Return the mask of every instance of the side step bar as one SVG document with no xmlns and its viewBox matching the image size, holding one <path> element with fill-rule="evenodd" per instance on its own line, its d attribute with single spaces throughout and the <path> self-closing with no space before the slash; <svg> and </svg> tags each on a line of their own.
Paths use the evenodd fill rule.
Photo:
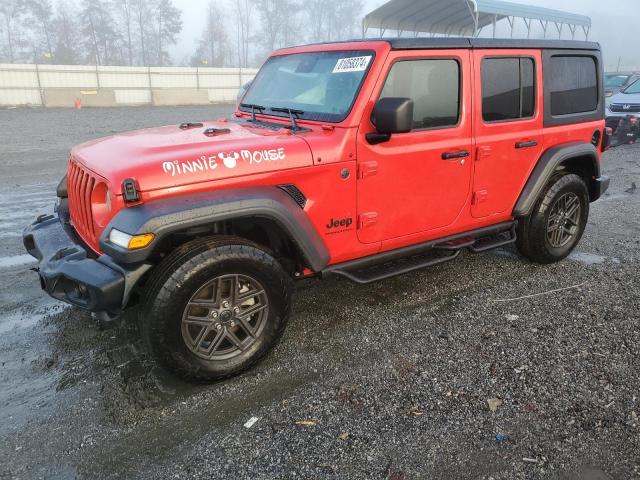
<svg viewBox="0 0 640 480">
<path fill-rule="evenodd" d="M 322 271 L 323 275 L 329 273 L 342 276 L 358 284 L 367 284 L 427 267 L 440 264 L 457 258 L 463 249 L 468 249 L 473 253 L 480 253 L 514 243 L 517 238 L 516 233 L 517 221 L 512 221 L 445 238 L 403 248 L 331 266 Z"/>
</svg>

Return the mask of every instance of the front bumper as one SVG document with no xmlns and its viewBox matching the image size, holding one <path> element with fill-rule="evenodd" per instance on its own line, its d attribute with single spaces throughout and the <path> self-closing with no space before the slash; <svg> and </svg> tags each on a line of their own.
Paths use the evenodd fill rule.
<svg viewBox="0 0 640 480">
<path fill-rule="evenodd" d="M 65 199 L 63 199 L 54 214 L 40 216 L 23 231 L 23 242 L 27 252 L 38 260 L 38 272 L 42 288 L 52 297 L 80 308 L 111 318 L 119 314 L 127 305 L 134 285 L 150 267 L 147 263 L 123 268 L 106 255 L 93 258 L 77 237 L 69 223 L 69 217 Z"/>
</svg>

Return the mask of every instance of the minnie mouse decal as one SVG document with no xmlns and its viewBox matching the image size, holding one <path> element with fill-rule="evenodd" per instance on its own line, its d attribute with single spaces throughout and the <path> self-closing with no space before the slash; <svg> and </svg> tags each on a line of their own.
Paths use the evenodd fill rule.
<svg viewBox="0 0 640 480">
<path fill-rule="evenodd" d="M 218 154 L 218 158 L 223 161 L 225 167 L 231 169 L 235 168 L 237 164 L 237 160 L 240 158 L 240 154 L 236 152 L 223 152 Z"/>
</svg>

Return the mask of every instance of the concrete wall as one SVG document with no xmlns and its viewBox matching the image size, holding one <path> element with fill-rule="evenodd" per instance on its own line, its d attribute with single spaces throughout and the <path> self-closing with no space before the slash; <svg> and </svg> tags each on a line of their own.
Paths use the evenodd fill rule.
<svg viewBox="0 0 640 480">
<path fill-rule="evenodd" d="M 212 103 L 234 103 L 239 87 L 252 79 L 258 70 L 233 68 L 133 67 L 110 66 L 106 67 L 80 66 L 40 65 L 0 64 L 0 106 L 22 106 L 73 107 L 76 99 L 80 98 L 84 106 L 150 105 L 188 105 Z"/>
<path fill-rule="evenodd" d="M 81 107 L 113 107 L 117 106 L 115 91 L 112 89 L 94 89 L 88 90 L 57 88 L 45 88 L 43 92 L 44 105 L 47 107 L 75 107 L 76 101 L 80 101 Z"/>
<path fill-rule="evenodd" d="M 152 90 L 152 102 L 154 106 L 192 105 L 205 105 L 210 103 L 208 91 L 206 90 L 170 88 L 172 89 L 156 89 Z"/>
</svg>

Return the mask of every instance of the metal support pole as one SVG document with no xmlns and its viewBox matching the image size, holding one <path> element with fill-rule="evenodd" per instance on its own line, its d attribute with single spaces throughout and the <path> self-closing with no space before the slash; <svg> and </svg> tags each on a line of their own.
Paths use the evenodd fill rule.
<svg viewBox="0 0 640 480">
<path fill-rule="evenodd" d="M 43 91 L 41 84 L 41 80 L 40 75 L 39 66 L 37 63 L 35 66 L 37 79 L 37 83 L 40 97 L 41 105 L 43 108 L 45 105 L 45 103 Z"/>
<path fill-rule="evenodd" d="M 547 32 L 548 26 L 548 21 L 544 21 L 540 20 L 541 25 L 543 30 L 543 38 L 546 39 Z"/>
<path fill-rule="evenodd" d="M 532 20 L 528 20 L 525 18 L 523 18 L 523 20 L 527 28 L 527 38 L 529 39 L 531 35 L 531 30 Z"/>
<path fill-rule="evenodd" d="M 151 78 L 151 66 L 147 67 L 148 82 L 149 96 L 150 100 L 150 104 L 153 104 L 152 84 Z"/>
<path fill-rule="evenodd" d="M 101 88 L 99 72 L 99 67 L 97 63 L 96 64 L 95 72 L 96 74 L 97 88 L 99 89 Z"/>
<path fill-rule="evenodd" d="M 199 91 L 200 87 L 199 68 L 199 66 L 198 65 L 196 68 L 196 80 L 197 88 Z"/>
</svg>

